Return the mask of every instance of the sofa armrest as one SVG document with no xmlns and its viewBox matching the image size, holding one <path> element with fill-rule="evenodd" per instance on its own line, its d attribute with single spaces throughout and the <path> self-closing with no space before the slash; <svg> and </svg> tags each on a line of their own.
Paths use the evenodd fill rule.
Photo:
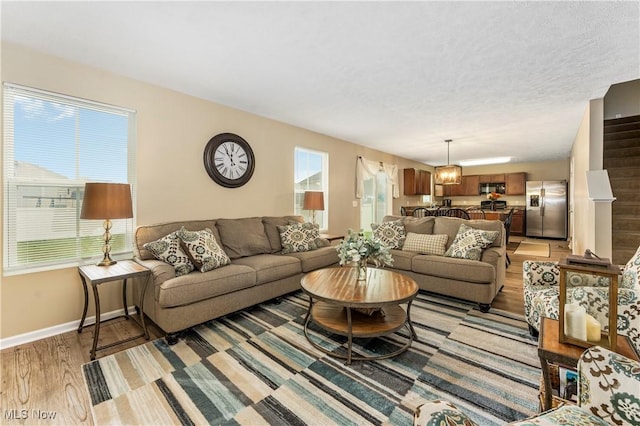
<svg viewBox="0 0 640 426">
<path fill-rule="evenodd" d="M 586 350 L 581 356 L 578 363 L 579 384 L 578 391 L 578 400 L 580 407 L 612 424 L 621 425 L 640 424 L 640 362 L 625 357 L 602 347 L 595 346 Z"/>
<path fill-rule="evenodd" d="M 150 270 L 152 274 L 154 284 L 158 285 L 171 278 L 175 278 L 175 268 L 171 265 L 156 259 L 142 259 L 135 257 L 134 259 L 136 262 Z"/>
<path fill-rule="evenodd" d="M 543 261 L 535 261 L 527 260 L 523 262 L 523 287 L 543 287 L 548 288 L 554 286 L 558 286 L 559 284 L 560 271 L 557 262 Z"/>
<path fill-rule="evenodd" d="M 489 247 L 483 250 L 481 260 L 482 262 L 489 263 L 493 265 L 497 265 L 499 261 L 505 263 L 506 250 L 504 246 L 499 247 Z"/>
</svg>

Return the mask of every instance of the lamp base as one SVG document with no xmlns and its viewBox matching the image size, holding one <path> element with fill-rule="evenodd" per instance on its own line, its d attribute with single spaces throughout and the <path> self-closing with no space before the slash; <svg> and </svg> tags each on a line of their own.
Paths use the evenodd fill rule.
<svg viewBox="0 0 640 426">
<path fill-rule="evenodd" d="M 96 264 L 98 266 L 109 266 L 117 263 L 117 261 L 113 260 L 110 258 L 106 258 Z"/>
<path fill-rule="evenodd" d="M 103 235 L 104 241 L 103 251 L 104 255 L 102 260 L 95 265 L 100 266 L 109 266 L 117 263 L 117 261 L 113 260 L 110 255 L 111 248 L 110 244 L 111 236 L 110 230 L 112 226 L 111 220 L 106 219 L 103 226 L 104 226 L 105 232 Z"/>
</svg>

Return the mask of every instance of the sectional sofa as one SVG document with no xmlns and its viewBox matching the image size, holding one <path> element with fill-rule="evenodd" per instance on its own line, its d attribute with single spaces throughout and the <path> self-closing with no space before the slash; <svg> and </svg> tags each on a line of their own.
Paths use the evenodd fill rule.
<svg viewBox="0 0 640 426">
<path fill-rule="evenodd" d="M 300 280 L 305 273 L 321 268 L 338 265 L 339 259 L 336 249 L 327 240 L 316 238 L 310 246 L 292 247 L 285 238 L 284 246 L 281 233 L 285 227 L 294 228 L 308 227 L 301 216 L 283 216 L 279 217 L 263 217 L 178 221 L 138 227 L 135 234 L 134 255 L 137 262 L 151 270 L 151 280 L 145 293 L 144 308 L 145 314 L 166 333 L 169 343 L 175 343 L 179 332 L 196 325 L 300 289 Z M 414 218 L 388 215 L 383 221 L 402 221 L 404 231 L 425 235 L 439 235 L 447 241 L 446 248 L 451 246 L 462 224 L 482 230 L 497 232 L 498 236 L 482 253 L 480 260 L 475 260 L 414 252 L 401 249 L 391 249 L 394 262 L 392 269 L 409 276 L 424 290 L 477 302 L 483 312 L 487 312 L 493 299 L 503 285 L 505 276 L 506 252 L 503 224 L 498 221 L 472 220 L 444 217 Z M 199 250 L 211 249 L 217 252 L 208 263 L 198 264 Z M 186 269 L 187 257 L 191 258 L 193 264 Z"/>
</svg>

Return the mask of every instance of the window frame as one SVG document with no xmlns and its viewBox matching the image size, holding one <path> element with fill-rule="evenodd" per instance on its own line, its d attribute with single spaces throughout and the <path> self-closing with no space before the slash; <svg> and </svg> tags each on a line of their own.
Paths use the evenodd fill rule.
<svg viewBox="0 0 640 426">
<path fill-rule="evenodd" d="M 134 218 L 113 220 L 114 228 L 124 229 L 121 239 L 123 245 L 121 249 L 112 250 L 113 259 L 132 257 L 136 210 L 136 111 L 130 109 L 40 89 L 4 82 L 2 89 L 3 139 L 2 143 L 3 157 L 2 183 L 3 187 L 3 249 L 2 276 L 9 276 L 74 267 L 101 259 L 103 255 L 102 250 L 94 251 L 95 241 L 90 244 L 90 254 L 86 254 L 87 237 L 92 240 L 98 239 L 97 228 L 101 229 L 100 240 L 104 231 L 101 221 L 86 221 L 80 219 L 81 197 L 86 182 L 112 182 L 108 179 L 82 179 L 78 177 L 80 166 L 80 154 L 87 152 L 80 149 L 76 140 L 74 165 L 76 169 L 75 176 L 71 178 L 55 178 L 51 176 L 40 178 L 32 176 L 14 176 L 16 163 L 15 154 L 16 149 L 15 132 L 15 99 L 24 96 L 33 101 L 49 102 L 73 110 L 74 114 L 79 114 L 84 111 L 112 114 L 126 119 L 126 182 L 131 186 Z M 41 191 L 66 189 L 72 196 L 66 200 L 73 206 L 64 209 L 65 225 L 54 231 L 68 229 L 74 236 L 43 239 L 42 241 L 60 241 L 64 239 L 77 240 L 68 244 L 72 251 L 75 244 L 75 255 L 62 256 L 58 259 L 21 262 L 18 258 L 17 228 L 19 221 L 28 222 L 18 216 L 21 203 L 19 199 L 19 191 L 29 187 L 39 188 Z M 97 130 L 93 127 L 84 125 L 84 130 Z M 50 197 L 42 196 L 48 202 Z M 76 211 L 74 220 L 72 210 Z M 53 232 L 54 228 L 46 229 Z"/>
</svg>

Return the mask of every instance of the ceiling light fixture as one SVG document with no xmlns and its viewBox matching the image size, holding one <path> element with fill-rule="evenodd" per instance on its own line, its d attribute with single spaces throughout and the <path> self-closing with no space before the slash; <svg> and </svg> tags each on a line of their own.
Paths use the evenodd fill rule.
<svg viewBox="0 0 640 426">
<path fill-rule="evenodd" d="M 459 161 L 460 165 L 465 167 L 470 166 L 486 165 L 493 164 L 500 164 L 510 162 L 512 157 L 494 157 L 492 158 L 479 159 L 471 160 L 463 160 Z"/>
<path fill-rule="evenodd" d="M 443 185 L 461 184 L 462 169 L 460 166 L 451 164 L 449 158 L 449 146 L 452 141 L 451 139 L 444 140 L 447 144 L 447 166 L 440 166 L 435 168 L 435 184 Z"/>
</svg>

